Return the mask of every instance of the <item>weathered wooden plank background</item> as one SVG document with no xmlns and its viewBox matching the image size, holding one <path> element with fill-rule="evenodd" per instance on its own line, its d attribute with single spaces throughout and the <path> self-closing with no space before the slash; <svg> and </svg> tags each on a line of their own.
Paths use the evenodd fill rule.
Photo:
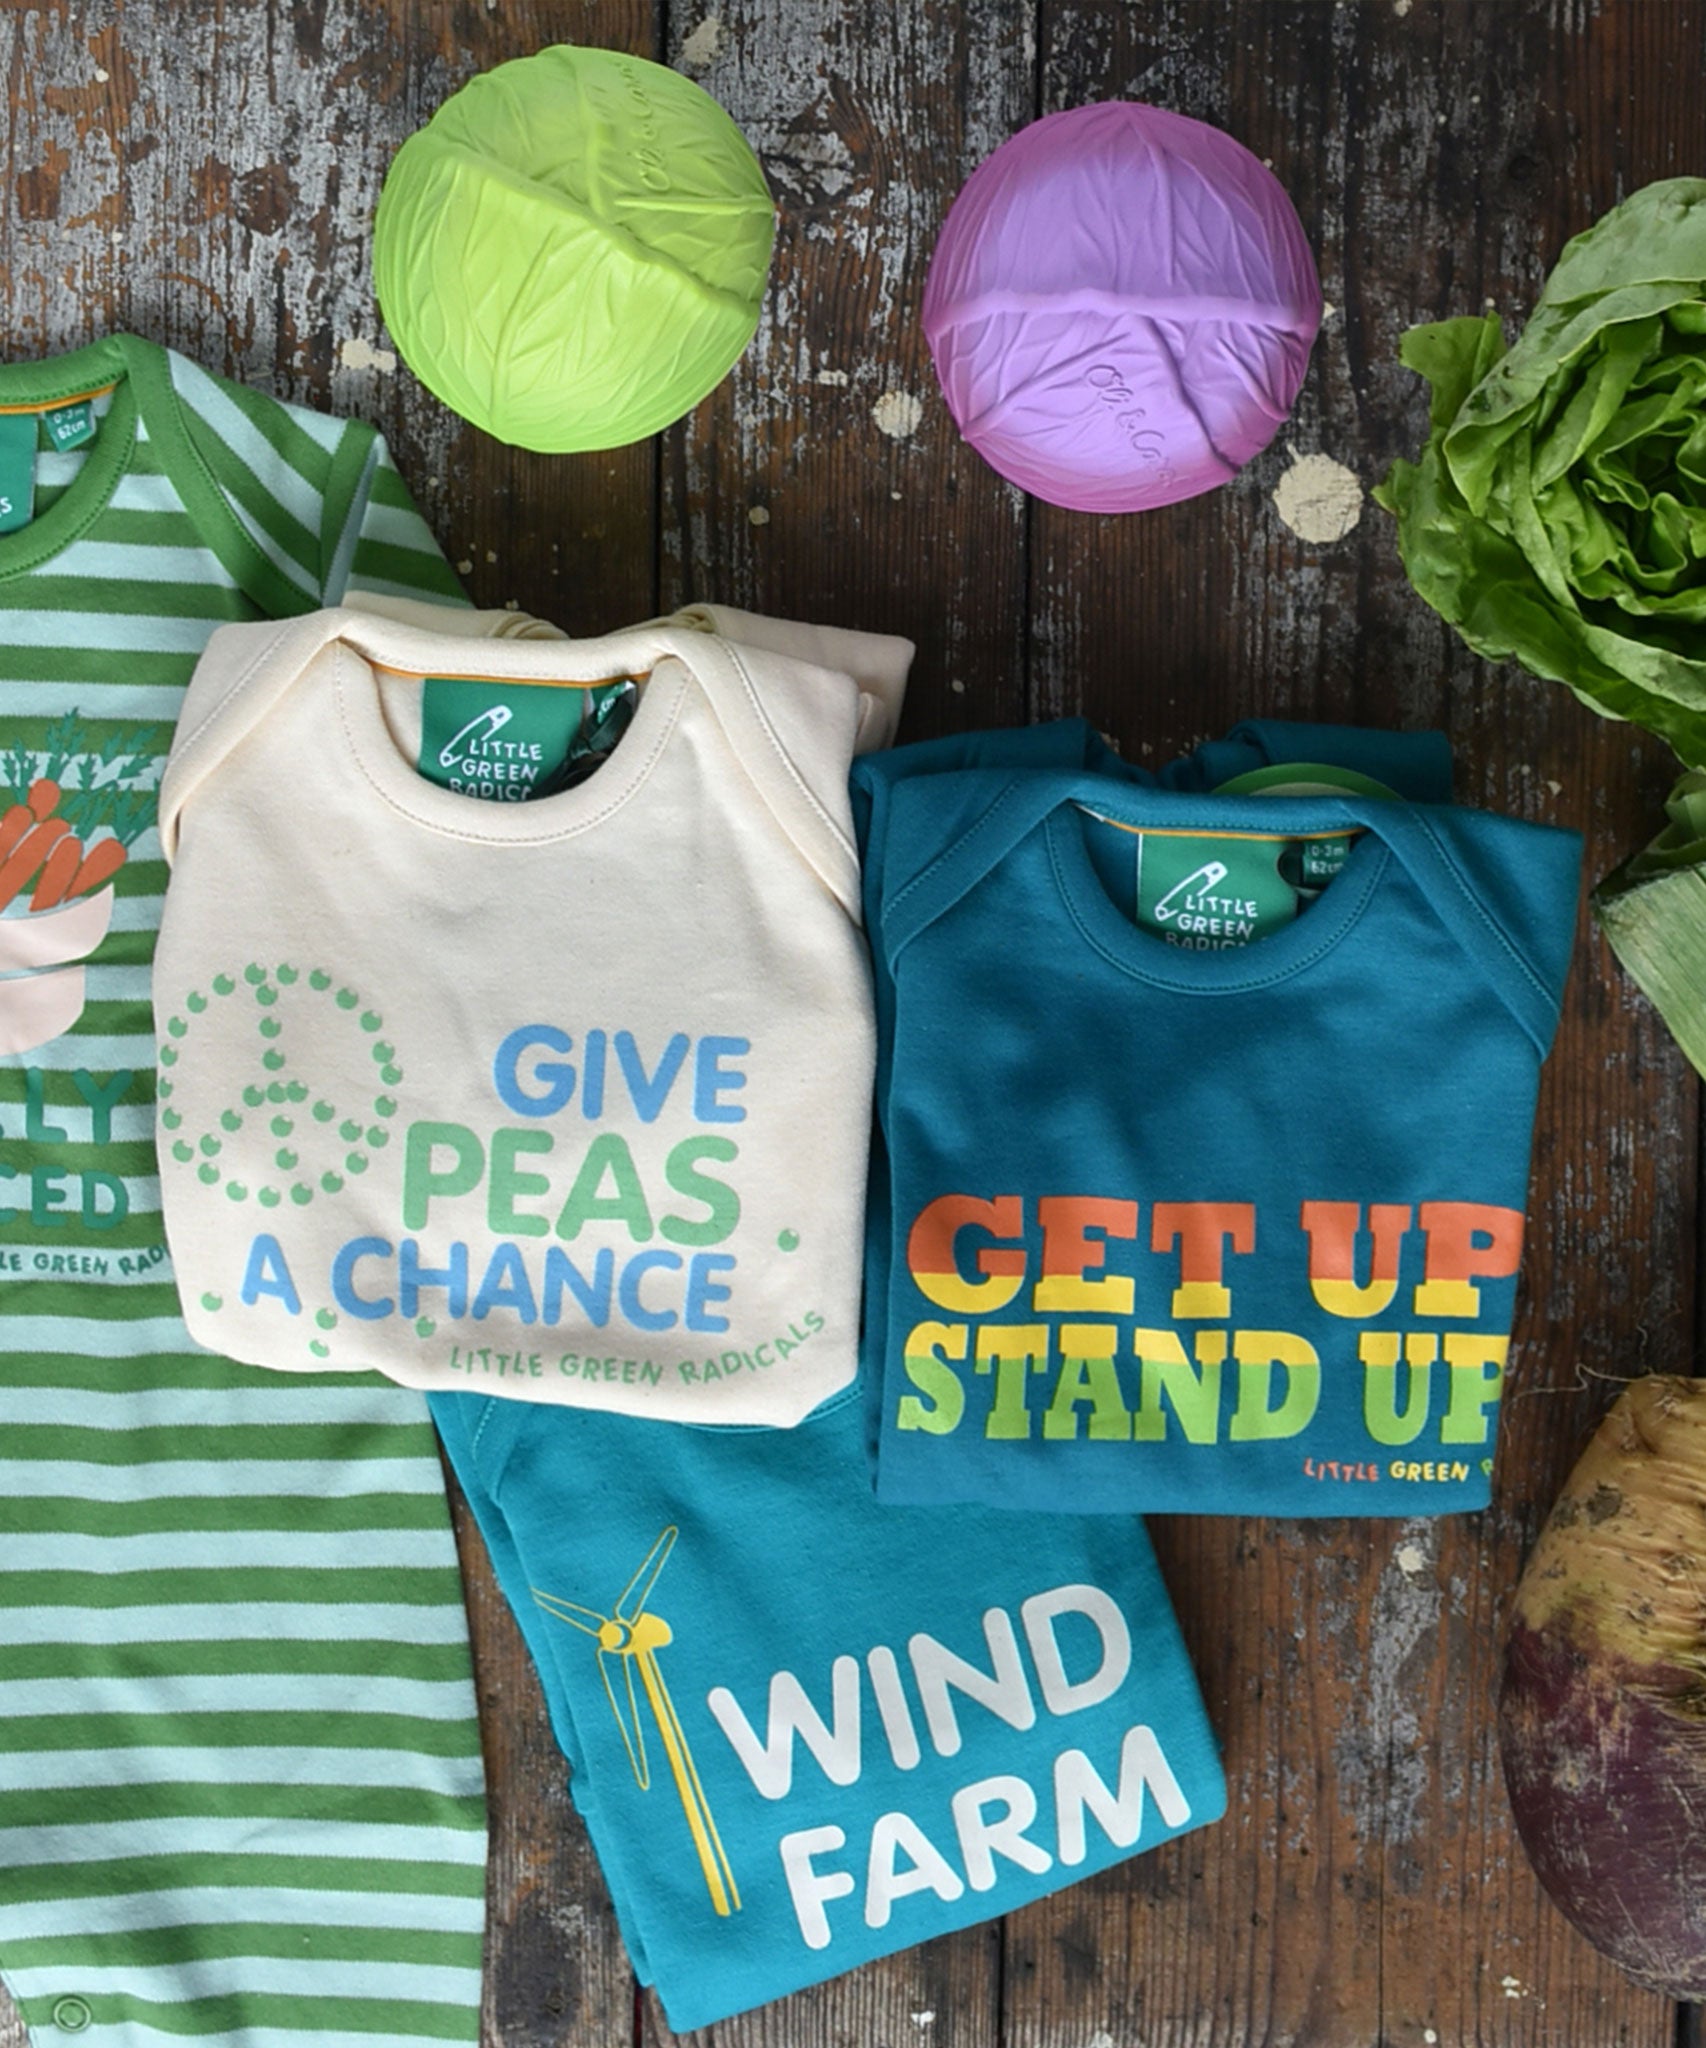
<svg viewBox="0 0 1706 2048">
<path fill-rule="evenodd" d="M 1647 179 L 1706 168 L 1706 12 L 1693 0 L 472 0 L 15 0 L 0 12 L 8 108 L 0 222 L 5 353 L 43 354 L 128 326 L 283 395 L 376 418 L 475 596 L 599 631 L 695 596 L 908 633 L 921 644 L 906 736 L 1082 709 L 1135 756 L 1163 758 L 1254 710 L 1448 729 L 1468 799 L 1584 829 L 1595 875 L 1651 832 L 1671 768 L 1660 747 L 1593 718 L 1559 690 L 1472 660 L 1407 590 L 1385 516 L 1368 506 L 1347 538 L 1311 542 L 1279 519 L 1273 494 L 1292 455 L 1329 454 L 1365 488 L 1418 440 L 1426 406 L 1394 352 L 1407 323 L 1495 304 L 1520 314 L 1564 238 Z M 1158 1544 L 1226 1751 L 1233 1801 L 1225 1823 L 1030 1910 L 712 2031 L 722 2046 L 938 2048 L 1603 2048 L 1693 2041 L 1695 2023 L 1600 1964 L 1539 1895 L 1512 1835 L 1492 1735 L 1497 1646 L 1519 1562 L 1581 1437 L 1621 1375 L 1694 1363 L 1697 1089 L 1668 1040 L 1587 926 L 1541 1102 L 1525 1304 L 1490 1513 L 1443 1523 L 1157 1523 Z M 467 75 L 555 39 L 608 44 L 676 63 L 720 97 L 757 147 L 782 210 L 764 326 L 728 384 L 660 442 L 609 456 L 544 459 L 508 451 L 449 418 L 390 356 L 367 282 L 370 214 L 392 149 Z M 946 204 L 977 160 L 1034 113 L 1113 95 L 1145 98 L 1222 124 L 1271 161 L 1301 208 L 1332 308 L 1290 430 L 1227 490 L 1124 522 L 1029 505 L 958 443 L 934 387 L 917 320 L 925 263 Z M 470 1535 L 466 1549 L 495 1808 L 487 2037 L 510 2048 L 605 2048 L 669 2038 L 653 2002 L 637 1999 L 523 1654 Z M 0 2048 L 25 2040 L 0 1999 Z"/>
</svg>

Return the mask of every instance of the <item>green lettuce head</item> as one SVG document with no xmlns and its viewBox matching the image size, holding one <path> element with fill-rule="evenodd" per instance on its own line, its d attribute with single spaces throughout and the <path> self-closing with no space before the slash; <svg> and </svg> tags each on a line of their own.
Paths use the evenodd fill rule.
<svg viewBox="0 0 1706 2048">
<path fill-rule="evenodd" d="M 1415 327 L 1402 340 L 1402 359 L 1431 385 L 1430 435 L 1417 463 L 1397 462 L 1374 497 L 1397 517 L 1400 554 L 1413 586 L 1477 652 L 1563 683 L 1602 714 L 1630 720 L 1664 737 L 1690 766 L 1706 766 L 1706 180 L 1681 178 L 1646 186 L 1566 246 L 1524 331 L 1507 353 L 1496 314 Z"/>
</svg>

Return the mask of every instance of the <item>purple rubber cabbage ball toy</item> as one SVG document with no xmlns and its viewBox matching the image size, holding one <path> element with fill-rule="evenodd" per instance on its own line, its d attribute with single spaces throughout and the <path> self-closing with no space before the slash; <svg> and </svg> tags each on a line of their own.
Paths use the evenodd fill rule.
<svg viewBox="0 0 1706 2048">
<path fill-rule="evenodd" d="M 1043 500 L 1074 510 L 1115 514 L 1163 506 L 1224 484 L 1271 440 L 1295 401 L 1323 311 L 1318 275 L 1298 216 L 1280 182 L 1242 145 L 1211 125 L 1145 104 L 1112 101 L 1050 115 L 1023 129 L 980 165 L 952 205 L 932 259 L 923 300 L 923 324 L 942 389 L 960 432 L 997 472 Z"/>
</svg>

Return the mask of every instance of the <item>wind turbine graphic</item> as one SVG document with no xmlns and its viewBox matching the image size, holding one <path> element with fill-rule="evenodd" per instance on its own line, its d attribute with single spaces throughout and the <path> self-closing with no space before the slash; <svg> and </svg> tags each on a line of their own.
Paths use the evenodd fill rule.
<svg viewBox="0 0 1706 2048">
<path fill-rule="evenodd" d="M 673 1641 L 673 1631 L 661 1616 L 648 1611 L 646 1603 L 676 1541 L 678 1528 L 666 1526 L 613 1604 L 610 1616 L 531 1588 L 535 1600 L 545 1611 L 595 1639 L 601 1676 L 639 1789 L 650 1790 L 650 1770 L 635 1685 L 636 1668 L 667 1757 L 713 1905 L 719 1917 L 741 1909 L 738 1888 L 709 1809 L 685 1733 L 657 1661 L 657 1650 Z M 621 1658 L 627 1706 L 626 1715 L 611 1677 L 611 1658 Z"/>
</svg>

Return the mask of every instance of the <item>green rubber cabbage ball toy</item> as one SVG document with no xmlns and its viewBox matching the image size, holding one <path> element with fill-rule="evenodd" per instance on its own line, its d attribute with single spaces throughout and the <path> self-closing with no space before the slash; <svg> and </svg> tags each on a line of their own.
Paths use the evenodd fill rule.
<svg viewBox="0 0 1706 2048">
<path fill-rule="evenodd" d="M 608 449 L 646 438 L 682 416 L 722 380 L 754 335 L 776 226 L 773 202 L 754 154 L 730 116 L 697 83 L 647 60 L 601 49 L 557 45 L 476 76 L 401 146 L 385 179 L 375 221 L 374 274 L 381 311 L 405 361 L 443 403 L 501 440 L 545 453 Z"/>
</svg>

